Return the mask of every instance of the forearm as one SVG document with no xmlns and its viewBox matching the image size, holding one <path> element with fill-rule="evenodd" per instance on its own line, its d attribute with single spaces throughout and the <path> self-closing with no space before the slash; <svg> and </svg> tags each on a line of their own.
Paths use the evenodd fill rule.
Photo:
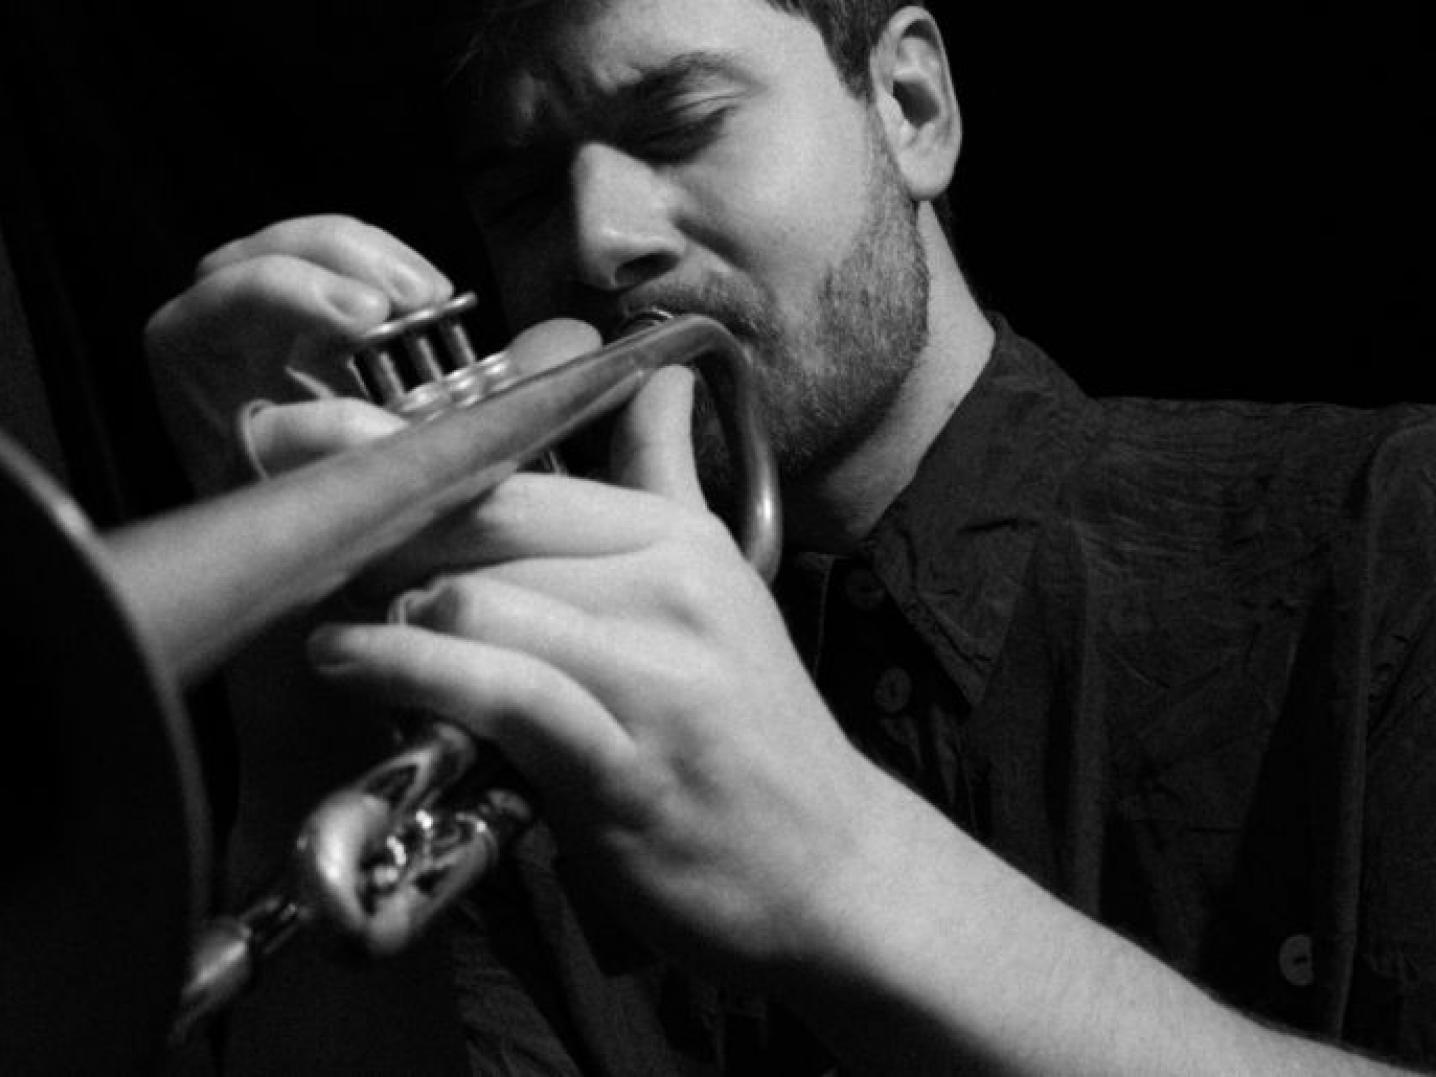
<svg viewBox="0 0 1436 1077">
<path fill-rule="evenodd" d="M 469 517 L 476 570 L 447 574 L 404 598 L 404 624 L 334 626 L 310 640 L 310 657 L 327 677 L 364 697 L 448 717 L 497 744 L 543 795 L 546 815 L 577 871 L 588 872 L 632 928 L 656 950 L 699 971 L 763 988 L 790 1005 L 854 1072 L 914 1074 L 955 1071 L 1086 1074 L 1382 1072 L 1360 1059 L 1269 1030 L 1226 1008 L 1134 946 L 1079 915 L 988 852 L 855 752 L 797 660 L 770 596 L 713 517 L 648 493 L 553 476 L 517 475 L 476 505 Z"/>
<path fill-rule="evenodd" d="M 1134 945 L 1078 914 L 978 845 L 917 799 L 894 786 L 879 793 L 871 815 L 884 821 L 856 843 L 854 854 L 823 887 L 805 936 L 812 941 L 781 974 L 782 995 L 843 1060 L 845 1072 L 922 1074 L 972 1071 L 1029 1074 L 1352 1074 L 1397 1072 L 1358 1056 L 1263 1026 L 1221 1004 Z"/>
</svg>

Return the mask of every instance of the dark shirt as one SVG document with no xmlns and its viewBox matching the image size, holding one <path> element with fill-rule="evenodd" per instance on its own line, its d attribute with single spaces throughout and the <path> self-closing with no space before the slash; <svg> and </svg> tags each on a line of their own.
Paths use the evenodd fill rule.
<svg viewBox="0 0 1436 1077">
<path fill-rule="evenodd" d="M 1018 868 L 1083 912 L 1131 938 L 1226 1001 L 1279 1024 L 1413 1061 L 1436 1062 L 1436 638 L 1436 409 L 1088 399 L 1049 360 L 1000 321 L 993 357 L 908 486 L 855 557 L 793 557 L 778 584 L 791 627 L 840 723 L 865 753 Z M 821 1073 L 827 1064 L 793 1024 L 755 999 L 725 997 L 651 960 L 558 886 L 563 867 L 540 832 L 515 862 L 506 899 L 493 887 L 457 943 L 463 982 L 486 976 L 488 989 L 466 992 L 465 1008 L 481 1073 L 563 1072 L 655 1073 Z M 517 1059 L 507 1070 L 492 1062 L 498 1049 Z"/>
</svg>

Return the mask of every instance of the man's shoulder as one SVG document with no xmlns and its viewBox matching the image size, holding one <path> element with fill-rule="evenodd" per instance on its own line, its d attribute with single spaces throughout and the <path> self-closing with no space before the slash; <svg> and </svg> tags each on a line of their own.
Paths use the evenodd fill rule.
<svg viewBox="0 0 1436 1077">
<path fill-rule="evenodd" d="M 1057 502 L 1058 545 L 1114 551 L 1126 579 L 1206 578 L 1210 573 L 1265 576 L 1279 565 L 1305 564 L 1313 572 L 1375 526 L 1390 531 L 1415 525 L 1426 529 L 1436 545 L 1436 408 L 1406 405 L 1367 410 L 1336 405 L 1124 399 L 1098 401 L 1100 431 L 1083 462 L 1070 471 Z"/>
<path fill-rule="evenodd" d="M 1095 473 L 1130 482 L 1134 476 L 1149 476 L 1158 486 L 1198 479 L 1215 489 L 1230 486 L 1278 492 L 1293 483 L 1309 495 L 1322 488 L 1340 497 L 1355 484 L 1368 484 L 1391 470 L 1420 470 L 1436 465 L 1436 406 L 1412 403 L 1367 409 L 1328 403 L 1278 403 L 1220 400 L 1165 400 L 1145 398 L 1110 398 L 1097 401 L 1102 418 Z"/>
</svg>

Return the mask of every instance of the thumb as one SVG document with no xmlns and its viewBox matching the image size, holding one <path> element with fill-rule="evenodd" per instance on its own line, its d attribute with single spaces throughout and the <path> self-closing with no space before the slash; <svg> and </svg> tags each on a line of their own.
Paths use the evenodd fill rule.
<svg viewBox="0 0 1436 1077">
<path fill-rule="evenodd" d="M 586 323 L 574 319 L 560 318 L 539 323 L 518 334 L 502 352 L 518 378 L 527 378 L 568 362 L 600 347 L 602 342 L 598 331 Z"/>
<path fill-rule="evenodd" d="M 687 367 L 669 366 L 655 371 L 626 407 L 616 423 L 610 450 L 610 471 L 613 481 L 625 486 L 649 491 L 690 506 L 707 507 L 697 475 L 692 438 L 692 413 L 695 379 L 693 371 Z"/>
<path fill-rule="evenodd" d="M 240 440 L 253 468 L 258 474 L 271 476 L 294 469 L 319 458 L 364 444 L 402 428 L 405 420 L 366 401 L 346 396 L 278 405 L 256 400 L 245 407 L 237 422 Z"/>
</svg>

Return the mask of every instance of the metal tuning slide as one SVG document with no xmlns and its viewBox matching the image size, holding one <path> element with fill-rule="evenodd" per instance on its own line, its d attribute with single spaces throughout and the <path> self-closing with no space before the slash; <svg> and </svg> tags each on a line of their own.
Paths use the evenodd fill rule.
<svg viewBox="0 0 1436 1077">
<path fill-rule="evenodd" d="M 144 530 L 124 535 L 126 585 L 144 622 L 160 629 L 159 649 L 180 669 L 203 668 L 266 620 L 237 624 L 234 606 L 196 618 L 194 592 L 181 581 L 202 578 L 251 610 L 293 608 L 299 595 L 326 593 L 441 514 L 468 502 L 519 468 L 547 460 L 561 441 L 628 401 L 654 370 L 677 363 L 696 365 L 712 391 L 743 489 L 734 526 L 743 553 L 770 583 L 782 548 L 777 479 L 750 359 L 727 330 L 708 317 L 649 311 L 630 320 L 619 339 L 557 368 L 526 378 L 511 369 L 503 354 L 478 358 L 459 319 L 475 305 L 469 294 L 386 323 L 357 341 L 350 364 L 368 397 L 415 422 L 391 438 L 260 484 L 240 505 L 248 530 L 264 533 L 267 512 L 300 542 L 233 573 L 218 571 L 207 554 L 188 570 L 167 531 L 164 556 Z M 535 818 L 521 783 L 492 750 L 451 725 L 435 721 L 424 724 L 405 749 L 326 798 L 309 817 L 295 843 L 290 876 L 247 910 L 205 925 L 184 992 L 176 1037 L 247 989 L 260 962 L 303 926 L 317 923 L 376 957 L 402 950 L 498 860 L 504 847 Z M 199 540 L 233 522 L 233 511 L 190 530 Z M 324 586 L 312 583 L 322 565 Z"/>
<path fill-rule="evenodd" d="M 371 401 L 413 421 L 425 421 L 450 409 L 467 406 L 508 388 L 520 378 L 503 350 L 479 358 L 461 319 L 477 307 L 477 295 L 468 291 L 442 303 L 390 320 L 368 331 L 356 342 L 348 364 L 363 392 Z M 560 474 L 565 470 L 556 450 L 548 450 L 528 466 Z"/>
</svg>

